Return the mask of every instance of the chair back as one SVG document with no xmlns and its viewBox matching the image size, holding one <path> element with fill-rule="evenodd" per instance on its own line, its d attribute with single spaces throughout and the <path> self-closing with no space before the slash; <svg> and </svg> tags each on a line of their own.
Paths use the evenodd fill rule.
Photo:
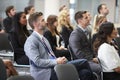
<svg viewBox="0 0 120 80">
<path fill-rule="evenodd" d="M 77 59 L 73 51 L 72 52 L 72 48 L 68 45 L 68 49 L 70 53 L 71 56 L 71 60 L 73 60 Z"/>
<path fill-rule="evenodd" d="M 12 48 L 8 39 L 8 34 L 6 33 L 0 33 L 0 50 L 12 51 Z"/>
<path fill-rule="evenodd" d="M 79 80 L 79 76 L 77 71 L 75 67 L 73 66 L 75 65 L 69 64 L 58 64 L 60 65 L 56 65 L 54 68 L 55 71 L 58 78 L 58 80 Z"/>
<path fill-rule="evenodd" d="M 6 80 L 7 78 L 6 68 L 3 61 L 2 60 L 1 58 L 0 60 L 0 80 Z"/>
<path fill-rule="evenodd" d="M 25 76 L 20 75 L 22 76 L 19 75 L 17 76 L 13 76 L 7 79 L 8 80 L 34 80 L 34 78 L 33 77 L 29 75 L 23 75 Z"/>
<path fill-rule="evenodd" d="M 101 69 L 101 76 L 100 74 L 101 80 L 103 80 L 103 72 L 101 63 L 99 58 L 97 56 L 98 64 L 100 65 Z"/>
</svg>

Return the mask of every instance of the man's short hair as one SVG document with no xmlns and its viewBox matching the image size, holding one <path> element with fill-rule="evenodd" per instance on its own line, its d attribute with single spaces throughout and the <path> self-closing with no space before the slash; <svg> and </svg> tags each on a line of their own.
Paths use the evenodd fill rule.
<svg viewBox="0 0 120 80">
<path fill-rule="evenodd" d="M 87 11 L 79 11 L 77 12 L 76 12 L 74 17 L 76 22 L 78 23 L 78 19 L 79 19 L 83 18 L 83 14 L 87 13 Z"/>
<path fill-rule="evenodd" d="M 31 5 L 26 7 L 25 7 L 24 11 L 27 15 L 29 12 L 28 11 L 33 7 L 35 6 Z"/>
<path fill-rule="evenodd" d="M 28 20 L 30 26 L 34 29 L 33 22 L 36 22 L 38 18 L 39 17 L 43 15 L 43 13 L 41 12 L 38 12 L 31 14 Z"/>
<path fill-rule="evenodd" d="M 5 11 L 6 15 L 9 16 L 9 15 L 7 14 L 11 12 L 9 11 L 15 7 L 12 5 L 10 6 L 8 6 Z"/>
<path fill-rule="evenodd" d="M 102 5 L 107 5 L 105 4 L 100 4 L 97 9 L 97 10 L 100 15 L 100 10 L 102 9 Z"/>
<path fill-rule="evenodd" d="M 59 12 L 63 10 L 64 7 L 65 9 L 66 5 L 64 5 L 59 8 Z"/>
</svg>

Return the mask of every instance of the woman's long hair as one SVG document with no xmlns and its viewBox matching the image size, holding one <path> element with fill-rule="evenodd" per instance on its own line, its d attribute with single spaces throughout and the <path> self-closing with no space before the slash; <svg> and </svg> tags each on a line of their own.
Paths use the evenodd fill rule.
<svg viewBox="0 0 120 80">
<path fill-rule="evenodd" d="M 13 22 L 12 27 L 13 25 L 13 30 L 12 30 L 19 38 L 20 41 L 21 39 L 21 43 L 24 43 L 26 39 L 26 36 L 29 36 L 29 33 L 26 27 L 26 25 L 22 25 L 20 22 L 20 19 L 22 15 L 24 12 L 19 12 L 15 14 L 13 18 Z"/>
<path fill-rule="evenodd" d="M 114 24 L 110 22 L 106 22 L 102 24 L 101 24 L 98 32 L 97 37 L 94 43 L 93 44 L 93 48 L 96 53 L 97 53 L 99 46 L 104 43 L 108 43 L 107 37 L 111 35 L 112 31 L 116 28 L 114 28 Z"/>
<path fill-rule="evenodd" d="M 54 22 L 58 21 L 57 20 L 57 16 L 55 15 L 50 15 L 49 17 L 48 15 L 47 22 L 47 26 L 50 31 L 52 33 L 52 37 L 53 36 L 57 35 L 55 34 L 59 35 L 58 31 L 57 30 L 57 26 L 54 26 Z"/>
<path fill-rule="evenodd" d="M 99 28 L 102 23 L 107 22 L 107 20 L 105 16 L 97 16 L 96 19 L 95 26 L 94 24 L 92 34 L 94 34 L 98 32 Z"/>
<path fill-rule="evenodd" d="M 67 16 L 69 16 L 69 12 L 67 10 L 63 10 L 59 13 L 58 20 L 58 29 L 57 27 L 58 32 L 61 32 L 62 28 L 62 26 L 64 26 L 73 30 L 73 28 L 70 23 L 67 19 Z"/>
</svg>

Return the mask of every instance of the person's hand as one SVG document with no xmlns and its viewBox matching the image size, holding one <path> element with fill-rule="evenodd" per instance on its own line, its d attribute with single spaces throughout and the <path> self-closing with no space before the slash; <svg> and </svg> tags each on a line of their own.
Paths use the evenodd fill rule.
<svg viewBox="0 0 120 80">
<path fill-rule="evenodd" d="M 60 57 L 56 59 L 58 65 L 59 64 L 65 64 L 67 61 L 68 60 L 64 57 Z"/>
<path fill-rule="evenodd" d="M 120 67 L 118 67 L 114 69 L 115 72 L 120 73 Z"/>
<path fill-rule="evenodd" d="M 97 58 L 93 58 L 93 60 L 92 61 L 96 63 L 98 63 L 98 59 Z"/>
</svg>

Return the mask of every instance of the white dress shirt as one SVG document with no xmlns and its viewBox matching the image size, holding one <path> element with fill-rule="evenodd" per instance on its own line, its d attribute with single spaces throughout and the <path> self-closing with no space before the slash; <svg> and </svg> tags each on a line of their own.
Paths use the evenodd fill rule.
<svg viewBox="0 0 120 80">
<path fill-rule="evenodd" d="M 114 47 L 114 46 L 111 45 L 107 43 L 104 43 L 99 47 L 98 52 L 98 57 L 100 60 L 103 71 L 104 72 L 113 72 L 115 71 L 112 69 L 118 68 L 116 67 L 120 66 L 120 59 L 119 55 L 117 51 Z"/>
</svg>

